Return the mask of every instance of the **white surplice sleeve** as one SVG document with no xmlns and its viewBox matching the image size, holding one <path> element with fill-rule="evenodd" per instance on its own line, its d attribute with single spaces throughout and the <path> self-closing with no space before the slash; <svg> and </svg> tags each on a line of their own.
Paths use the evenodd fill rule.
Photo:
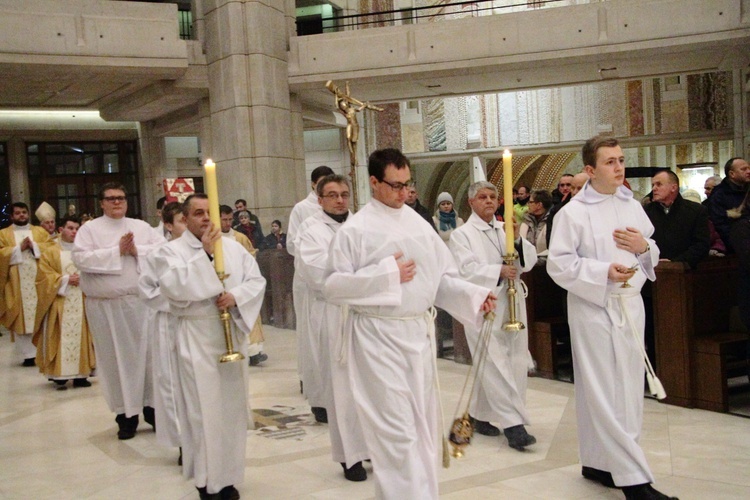
<svg viewBox="0 0 750 500">
<path fill-rule="evenodd" d="M 483 317 L 481 310 L 482 305 L 494 286 L 488 287 L 478 285 L 461 278 L 452 256 L 444 244 L 436 245 L 438 268 L 434 271 L 441 273 L 438 290 L 435 299 L 435 306 L 445 310 L 461 323 L 477 329 L 481 328 Z M 441 238 L 435 234 L 436 244 Z"/>
<path fill-rule="evenodd" d="M 232 259 L 232 266 L 231 273 L 241 274 L 241 279 L 234 280 L 230 274 L 227 291 L 235 297 L 236 307 L 229 309 L 235 322 L 242 331 L 249 333 L 252 329 L 261 309 L 265 291 L 266 283 L 255 260 L 239 243 L 223 238 L 223 244 L 228 256 Z"/>
<path fill-rule="evenodd" d="M 593 240 L 593 235 L 584 235 L 588 229 L 579 221 L 574 219 L 574 211 L 564 209 L 556 214 L 552 232 L 547 267 L 547 271 L 550 276 L 559 286 L 580 297 L 601 307 L 605 306 L 609 298 L 608 285 L 608 274 L 610 262 L 605 262 L 579 255 L 579 250 L 584 236 Z"/>
<path fill-rule="evenodd" d="M 319 233 L 318 228 L 327 231 L 327 228 L 323 228 L 315 227 L 315 230 L 306 230 L 297 240 L 297 259 L 299 259 L 298 270 L 302 278 L 309 288 L 322 294 L 326 279 L 326 271 L 330 245 L 325 243 L 325 236 Z"/>
<path fill-rule="evenodd" d="M 120 255 L 119 240 L 114 246 L 107 248 L 98 248 L 94 241 L 93 234 L 88 225 L 84 225 L 77 234 L 72 252 L 72 260 L 80 272 L 103 274 L 121 274 L 123 267 L 122 256 Z"/>
<path fill-rule="evenodd" d="M 197 302 L 218 297 L 224 290 L 221 282 L 217 276 L 212 263 L 202 247 L 194 249 L 186 255 L 177 251 L 177 245 L 168 244 L 154 256 L 154 266 L 157 272 L 159 286 L 162 294 L 169 299 L 173 306 L 188 305 L 192 302 Z"/>
<path fill-rule="evenodd" d="M 169 301 L 161 293 L 155 265 L 156 254 L 161 250 L 157 249 L 142 260 L 141 271 L 138 281 L 139 296 L 144 303 L 150 308 L 156 311 L 169 312 Z"/>
<path fill-rule="evenodd" d="M 450 237 L 449 247 L 457 264 L 460 275 L 469 282 L 488 288 L 492 289 L 497 285 L 502 267 L 501 263 L 496 263 L 482 262 L 476 252 L 472 249 L 468 229 L 453 231 Z"/>
<path fill-rule="evenodd" d="M 655 269 L 659 260 L 660 251 L 657 244 L 652 238 L 654 227 L 644 210 L 640 209 L 635 211 L 638 222 L 638 228 L 648 243 L 649 247 L 649 251 L 641 254 L 637 257 L 641 268 L 647 278 L 652 281 L 656 280 Z"/>
<path fill-rule="evenodd" d="M 398 266 L 393 256 L 387 256 L 374 263 L 356 269 L 355 265 L 364 251 L 356 244 L 355 235 L 345 225 L 336 234 L 331 244 L 327 267 L 327 276 L 323 291 L 326 301 L 340 305 L 381 306 L 397 306 L 401 304 L 402 298 L 402 290 Z"/>
</svg>

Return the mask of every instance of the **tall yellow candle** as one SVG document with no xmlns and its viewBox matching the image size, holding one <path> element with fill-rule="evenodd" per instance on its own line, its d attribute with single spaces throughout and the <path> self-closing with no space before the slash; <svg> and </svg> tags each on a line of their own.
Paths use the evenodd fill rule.
<svg viewBox="0 0 750 500">
<path fill-rule="evenodd" d="M 205 172 L 205 181 L 206 193 L 208 197 L 210 220 L 215 227 L 221 228 L 219 206 L 218 187 L 216 173 L 216 166 L 211 159 L 207 159 L 204 166 Z M 222 242 L 220 238 L 215 244 L 214 251 L 214 264 L 217 274 L 224 274 L 224 263 Z"/>
<path fill-rule="evenodd" d="M 512 190 L 513 186 L 512 165 L 512 156 L 509 150 L 506 149 L 503 154 L 503 187 L 504 211 L 506 242 L 506 254 L 510 254 L 514 252 L 514 239 L 515 239 L 513 227 L 513 195 Z"/>
</svg>

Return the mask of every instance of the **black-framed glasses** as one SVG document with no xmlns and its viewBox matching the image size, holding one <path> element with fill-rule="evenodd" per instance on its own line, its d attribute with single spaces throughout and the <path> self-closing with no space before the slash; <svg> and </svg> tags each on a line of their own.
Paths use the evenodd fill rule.
<svg viewBox="0 0 750 500">
<path fill-rule="evenodd" d="M 124 196 L 108 196 L 103 198 L 104 201 L 113 202 L 124 202 L 128 199 Z"/>
<path fill-rule="evenodd" d="M 326 198 L 330 200 L 335 200 L 339 198 L 340 198 L 345 201 L 349 199 L 350 198 L 350 194 L 349 192 L 339 193 L 341 194 L 337 193 L 333 192 L 335 193 L 329 193 L 321 197 Z"/>
<path fill-rule="evenodd" d="M 383 180 L 379 182 L 381 182 L 386 184 L 394 191 L 398 192 L 404 189 L 412 188 L 415 184 L 413 180 L 412 182 L 411 180 L 406 183 L 399 183 L 401 182 L 393 183 L 389 182 L 385 180 Z"/>
</svg>

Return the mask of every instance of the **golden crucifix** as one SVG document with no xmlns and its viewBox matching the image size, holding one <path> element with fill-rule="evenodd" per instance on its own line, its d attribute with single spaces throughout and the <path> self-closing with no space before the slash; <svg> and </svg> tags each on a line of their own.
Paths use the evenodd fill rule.
<svg viewBox="0 0 750 500">
<path fill-rule="evenodd" d="M 383 108 L 372 105 L 368 102 L 363 102 L 352 97 L 350 94 L 349 81 L 345 83 L 345 93 L 336 85 L 332 81 L 328 81 L 325 86 L 330 91 L 334 94 L 335 100 L 336 110 L 346 118 L 347 123 L 346 130 L 346 134 L 350 156 L 350 174 L 352 185 L 353 210 L 358 209 L 357 181 L 356 174 L 357 158 L 356 154 L 359 131 L 359 124 L 357 120 L 357 113 L 365 109 L 370 109 L 376 111 L 383 111 Z"/>
</svg>

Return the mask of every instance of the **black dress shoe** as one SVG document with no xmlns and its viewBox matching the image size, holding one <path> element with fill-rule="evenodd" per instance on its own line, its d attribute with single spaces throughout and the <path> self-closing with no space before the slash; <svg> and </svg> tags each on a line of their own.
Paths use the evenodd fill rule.
<svg viewBox="0 0 750 500">
<path fill-rule="evenodd" d="M 66 387 L 67 380 L 53 380 L 56 385 L 56 390 L 60 391 L 67 390 L 67 385 Z"/>
<path fill-rule="evenodd" d="M 365 481 L 367 478 L 367 473 L 363 466 L 361 461 L 356 463 L 352 467 L 347 469 L 345 463 L 341 463 L 341 465 L 344 470 L 344 474 L 346 479 L 350 481 L 356 482 Z"/>
<path fill-rule="evenodd" d="M 265 361 L 268 359 L 268 355 L 262 352 L 252 356 L 249 356 L 249 366 L 256 366 Z"/>
<path fill-rule="evenodd" d="M 239 500 L 240 496 L 239 491 L 232 485 L 223 488 L 219 493 L 221 500 Z"/>
<path fill-rule="evenodd" d="M 139 421 L 139 416 L 135 415 L 127 418 L 125 414 L 118 414 L 116 417 L 116 421 L 119 427 L 118 433 L 117 435 L 119 440 L 125 440 L 133 438 L 135 435 Z"/>
<path fill-rule="evenodd" d="M 73 380 L 73 386 L 76 387 L 89 387 L 93 384 L 85 378 L 77 378 Z"/>
<path fill-rule="evenodd" d="M 479 434 L 492 437 L 500 436 L 500 429 L 488 422 L 475 419 L 475 418 L 470 416 L 470 421 L 475 431 Z"/>
<path fill-rule="evenodd" d="M 328 423 L 327 414 L 327 412 L 325 408 L 321 407 L 312 407 L 311 410 L 313 414 L 315 417 L 316 422 L 323 423 Z"/>
<path fill-rule="evenodd" d="M 29 367 L 36 366 L 35 359 L 36 358 L 27 358 L 22 362 L 22 366 L 27 367 Z"/>
<path fill-rule="evenodd" d="M 596 481 L 605 486 L 609 488 L 615 488 L 617 487 L 614 482 L 612 476 L 610 472 L 601 470 L 592 467 L 582 466 L 582 474 L 584 478 L 591 480 Z"/>
<path fill-rule="evenodd" d="M 183 454 L 182 449 L 183 448 L 179 447 L 179 453 L 178 462 L 178 466 L 182 466 L 183 464 Z"/>
<path fill-rule="evenodd" d="M 527 433 L 523 425 L 517 425 L 504 429 L 504 434 L 508 441 L 509 446 L 519 451 L 525 451 L 525 447 L 536 443 L 535 437 Z"/>
<path fill-rule="evenodd" d="M 148 406 L 144 406 L 143 409 L 144 420 L 155 429 L 156 427 L 155 416 L 155 412 L 153 407 Z"/>
<path fill-rule="evenodd" d="M 199 496 L 201 500 L 221 500 L 222 497 L 221 497 L 220 493 L 215 493 L 211 494 L 207 492 L 207 488 L 205 487 L 196 487 L 199 493 Z"/>
<path fill-rule="evenodd" d="M 651 484 L 646 483 L 644 484 L 623 487 L 622 490 L 627 500 L 678 500 L 677 497 L 671 497 L 660 492 L 652 487 Z"/>
</svg>

